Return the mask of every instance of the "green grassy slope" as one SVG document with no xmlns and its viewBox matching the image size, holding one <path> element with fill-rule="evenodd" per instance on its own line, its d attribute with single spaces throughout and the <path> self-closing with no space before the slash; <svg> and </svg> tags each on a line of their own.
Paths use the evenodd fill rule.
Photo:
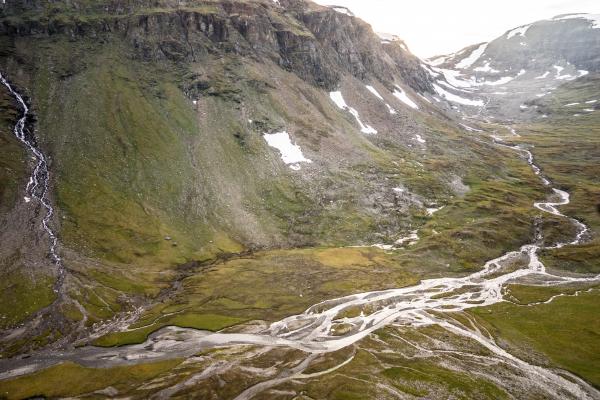
<svg viewBox="0 0 600 400">
<path fill-rule="evenodd" d="M 597 350 L 600 349 L 600 324 L 595 316 L 599 297 L 597 290 L 574 297 L 561 297 L 548 304 L 526 307 L 503 303 L 485 308 L 475 309 L 471 312 L 484 321 L 494 335 L 502 339 L 513 353 L 539 363 L 539 354 L 547 356 L 553 364 L 569 370 L 597 387 L 600 387 L 600 358 Z M 542 294 L 544 289 L 538 289 Z"/>
</svg>

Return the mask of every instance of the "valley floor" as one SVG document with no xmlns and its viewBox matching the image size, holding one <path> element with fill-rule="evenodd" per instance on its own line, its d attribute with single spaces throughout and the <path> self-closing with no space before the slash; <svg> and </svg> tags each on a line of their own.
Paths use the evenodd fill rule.
<svg viewBox="0 0 600 400">
<path fill-rule="evenodd" d="M 137 322 L 122 332 L 110 333 L 95 340 L 97 345 L 121 347 L 84 347 L 66 351 L 44 351 L 24 359 L 0 361 L 0 392 L 9 399 L 42 395 L 50 397 L 176 397 L 255 399 L 265 398 L 330 399 L 439 397 L 478 398 L 600 398 L 600 359 L 595 358 L 600 328 L 594 315 L 599 293 L 598 270 L 572 260 L 567 274 L 558 261 L 565 253 L 592 246 L 589 227 L 562 213 L 570 207 L 570 193 L 553 187 L 547 190 L 549 200 L 531 199 L 541 214 L 533 242 L 495 258 L 470 275 L 457 273 L 423 280 L 418 268 L 401 268 L 404 250 L 385 251 L 369 247 L 292 250 L 271 252 L 231 259 L 187 278 L 177 296 L 144 312 Z M 528 160 L 521 147 L 495 134 L 498 146 L 511 147 L 516 159 Z M 540 160 L 548 160 L 539 177 L 553 186 L 552 161 L 540 154 Z M 568 233 L 561 234 L 545 224 L 546 217 Z M 60 385 L 65 376 L 76 385 Z M 320 268 L 300 268 L 307 263 Z"/>
</svg>

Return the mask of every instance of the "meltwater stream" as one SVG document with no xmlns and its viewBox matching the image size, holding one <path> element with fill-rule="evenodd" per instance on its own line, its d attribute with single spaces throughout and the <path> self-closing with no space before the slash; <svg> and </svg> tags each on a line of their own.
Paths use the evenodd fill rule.
<svg viewBox="0 0 600 400">
<path fill-rule="evenodd" d="M 35 167 L 26 186 L 24 200 L 28 203 L 33 200 L 39 202 L 42 206 L 45 214 L 42 220 L 42 227 L 48 236 L 50 241 L 49 248 L 50 259 L 58 266 L 58 278 L 55 284 L 55 291 L 59 291 L 62 285 L 64 278 L 64 269 L 62 265 L 62 261 L 57 251 L 58 239 L 50 224 L 54 211 L 51 203 L 48 197 L 49 191 L 49 174 L 47 160 L 44 154 L 38 147 L 33 134 L 28 134 L 26 127 L 27 118 L 30 116 L 29 112 L 29 108 L 23 98 L 12 86 L 0 72 L 0 81 L 3 84 L 18 103 L 22 110 L 22 114 L 15 125 L 13 131 L 16 138 L 33 154 L 33 158 L 36 163 Z"/>
</svg>

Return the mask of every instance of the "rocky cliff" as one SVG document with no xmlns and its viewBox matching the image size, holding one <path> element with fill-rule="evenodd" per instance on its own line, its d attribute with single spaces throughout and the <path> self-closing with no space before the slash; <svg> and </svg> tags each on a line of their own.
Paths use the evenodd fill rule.
<svg viewBox="0 0 600 400">
<path fill-rule="evenodd" d="M 201 62 L 215 52 L 267 58 L 312 84 L 331 90 L 339 85 L 340 75 L 347 72 L 362 80 L 371 76 L 391 86 L 400 73 L 407 77 L 410 85 L 419 90 L 430 89 L 428 75 L 418 68 L 419 60 L 407 51 L 400 51 L 395 43 L 384 45 L 368 24 L 357 18 L 310 2 L 286 0 L 277 3 L 265 1 L 195 1 L 177 2 L 167 1 L 129 2 L 117 1 L 93 4 L 86 2 L 72 2 L 58 3 L 8 1 L 3 7 L 2 34 L 6 36 L 67 35 L 73 37 L 95 37 L 100 40 L 108 34 L 116 34 L 126 39 L 135 51 L 134 56 L 142 60 L 167 60 L 175 62 Z"/>
</svg>

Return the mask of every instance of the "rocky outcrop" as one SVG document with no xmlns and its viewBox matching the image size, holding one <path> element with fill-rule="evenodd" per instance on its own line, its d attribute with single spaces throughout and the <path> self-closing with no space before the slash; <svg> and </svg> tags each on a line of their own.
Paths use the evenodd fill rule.
<svg viewBox="0 0 600 400">
<path fill-rule="evenodd" d="M 111 34 L 125 37 L 132 46 L 134 57 L 146 60 L 166 60 L 176 62 L 201 62 L 208 54 L 231 53 L 248 57 L 267 58 L 312 84 L 330 90 L 337 86 L 341 75 L 348 73 L 364 81 L 373 77 L 391 87 L 396 80 L 401 79 L 416 90 L 423 91 L 430 89 L 429 77 L 419 66 L 419 60 L 395 42 L 382 42 L 367 23 L 357 18 L 304 0 L 282 0 L 280 5 L 270 1 L 224 1 L 220 2 L 194 1 L 177 2 L 166 0 L 128 2 L 116 0 L 92 3 L 73 1 L 56 2 L 49 6 L 46 2 L 25 0 L 9 1 L 3 8 L 0 23 L 0 34 L 13 39 L 20 36 L 64 34 L 74 39 L 81 37 L 108 38 Z"/>
</svg>

